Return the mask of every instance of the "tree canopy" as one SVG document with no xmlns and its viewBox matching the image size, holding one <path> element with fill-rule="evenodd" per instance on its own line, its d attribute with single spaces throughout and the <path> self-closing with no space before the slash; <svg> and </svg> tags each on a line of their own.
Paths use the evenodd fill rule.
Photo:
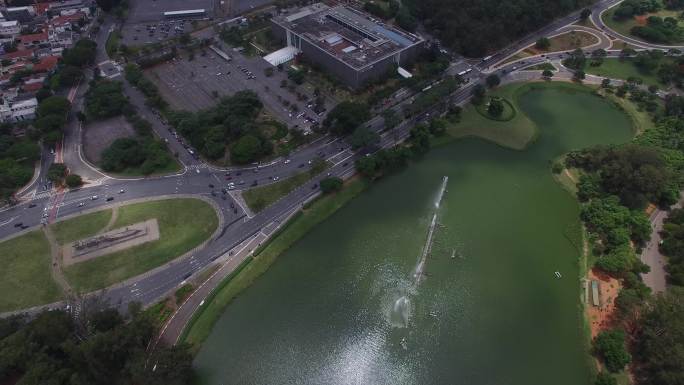
<svg viewBox="0 0 684 385">
<path fill-rule="evenodd" d="M 354 132 L 355 129 L 365 122 L 370 119 L 370 108 L 365 104 L 347 101 L 344 101 L 333 108 L 326 117 L 323 122 L 323 127 L 330 131 L 331 133 L 339 135 L 348 135 Z"/>
<path fill-rule="evenodd" d="M 684 287 L 670 287 L 666 294 L 655 297 L 650 306 L 646 307 L 643 312 L 633 351 L 635 359 L 640 363 L 633 368 L 638 385 L 678 385 L 684 383 L 684 334 Z"/>
<path fill-rule="evenodd" d="M 401 2 L 411 13 L 419 19 L 447 45 L 469 56 L 481 56 L 544 26 L 557 17 L 590 4 L 590 0 L 569 0 L 563 1 L 547 0 L 409 0 Z"/>
<path fill-rule="evenodd" d="M 601 331 L 593 341 L 593 349 L 599 356 L 609 371 L 614 372 L 619 372 L 631 361 L 631 357 L 626 349 L 625 342 L 625 335 L 623 330 L 619 329 Z"/>
<path fill-rule="evenodd" d="M 236 156 L 235 160 L 253 159 L 252 154 L 268 154 L 272 149 L 272 145 L 267 139 L 265 132 L 265 123 L 257 122 L 257 118 L 262 109 L 263 105 L 254 91 L 240 91 L 231 96 L 221 98 L 217 105 L 211 108 L 196 112 L 178 112 L 171 114 L 170 122 L 197 150 L 209 159 L 219 159 L 225 155 L 227 147 L 232 146 L 231 157 Z M 238 141 L 249 134 L 238 146 Z"/>
<path fill-rule="evenodd" d="M 19 316 L 0 320 L 0 381 L 5 382 L 14 378 L 20 378 L 19 384 L 85 385 L 128 384 L 162 384 L 181 385 L 190 383 L 192 377 L 191 356 L 186 345 L 169 348 L 159 345 L 151 355 L 146 351 L 156 334 L 156 328 L 151 317 L 142 312 L 125 319 L 112 309 L 95 310 L 89 310 L 85 320 L 78 319 L 62 311 L 51 311 L 40 313 L 30 321 Z"/>
<path fill-rule="evenodd" d="M 128 105 L 128 100 L 122 90 L 122 85 L 120 82 L 105 80 L 99 80 L 92 85 L 85 96 L 85 109 L 88 116 L 93 119 L 102 119 L 120 115 L 124 107 Z"/>
<path fill-rule="evenodd" d="M 88 39 L 81 39 L 76 42 L 72 48 L 65 49 L 62 55 L 62 60 L 65 65 L 79 67 L 81 68 L 94 63 L 96 54 L 97 43 Z"/>
</svg>

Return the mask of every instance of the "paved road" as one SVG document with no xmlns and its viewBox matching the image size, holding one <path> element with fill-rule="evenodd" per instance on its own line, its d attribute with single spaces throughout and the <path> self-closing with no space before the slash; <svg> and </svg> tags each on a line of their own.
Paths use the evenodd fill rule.
<svg viewBox="0 0 684 385">
<path fill-rule="evenodd" d="M 650 272 L 641 275 L 644 282 L 654 293 L 664 292 L 667 286 L 665 266 L 667 262 L 667 258 L 659 252 L 659 246 L 661 239 L 660 233 L 663 228 L 663 223 L 669 212 L 659 209 L 652 213 L 650 219 L 652 227 L 652 234 L 649 242 L 642 252 L 641 256 L 641 260 L 650 267 Z M 681 208 L 684 203 L 684 193 L 679 202 L 671 208 Z"/>
</svg>

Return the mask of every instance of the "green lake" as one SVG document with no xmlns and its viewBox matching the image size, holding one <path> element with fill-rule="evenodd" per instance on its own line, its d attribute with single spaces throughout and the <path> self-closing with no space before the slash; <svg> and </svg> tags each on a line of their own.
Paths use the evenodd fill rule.
<svg viewBox="0 0 684 385">
<path fill-rule="evenodd" d="M 520 96 L 520 107 L 541 129 L 537 141 L 524 151 L 512 151 L 478 139 L 464 139 L 433 149 L 425 158 L 398 174 L 379 181 L 309 234 L 283 255 L 255 284 L 239 296 L 227 309 L 196 357 L 195 364 L 204 384 L 340 384 L 587 385 L 590 378 L 580 309 L 578 204 L 552 177 L 549 161 L 568 151 L 596 144 L 626 142 L 632 137 L 630 120 L 621 111 L 595 95 L 553 87 L 532 90 Z M 431 251 L 424 262 L 423 275 L 415 276 L 434 212 L 438 213 Z M 443 176 L 450 178 L 440 207 L 435 209 Z"/>
</svg>

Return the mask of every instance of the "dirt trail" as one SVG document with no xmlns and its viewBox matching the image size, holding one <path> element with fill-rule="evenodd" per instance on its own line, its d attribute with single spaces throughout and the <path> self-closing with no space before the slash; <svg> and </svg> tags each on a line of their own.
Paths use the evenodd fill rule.
<svg viewBox="0 0 684 385">
<path fill-rule="evenodd" d="M 63 273 L 62 269 L 61 248 L 57 242 L 55 237 L 50 227 L 51 226 L 43 226 L 42 229 L 50 246 L 51 262 L 51 271 L 53 278 L 60 288 L 67 299 L 71 299 L 74 294 L 73 290 L 67 281 Z"/>
<path fill-rule="evenodd" d="M 104 233 L 110 231 L 118 218 L 118 214 L 119 208 L 120 207 L 116 206 L 112 208 L 112 214 L 108 223 L 102 230 L 97 233 L 99 234 Z"/>
</svg>

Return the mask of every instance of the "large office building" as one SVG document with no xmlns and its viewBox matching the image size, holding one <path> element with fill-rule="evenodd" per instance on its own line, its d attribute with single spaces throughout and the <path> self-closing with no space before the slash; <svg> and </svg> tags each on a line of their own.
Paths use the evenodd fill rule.
<svg viewBox="0 0 684 385">
<path fill-rule="evenodd" d="M 414 60 L 423 48 L 425 42 L 421 37 L 386 24 L 365 13 L 343 5 L 331 7 L 321 3 L 302 8 L 296 13 L 276 16 L 271 21 L 274 35 L 288 45 L 284 51 L 302 55 L 305 60 L 318 65 L 350 87 L 355 88 L 361 87 L 369 81 L 385 75 L 389 71 L 410 61 Z"/>
</svg>

